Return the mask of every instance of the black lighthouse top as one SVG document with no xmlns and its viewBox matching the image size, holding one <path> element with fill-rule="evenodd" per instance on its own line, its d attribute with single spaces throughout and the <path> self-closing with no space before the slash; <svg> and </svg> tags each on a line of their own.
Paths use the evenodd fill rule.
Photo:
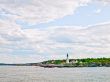
<svg viewBox="0 0 110 82">
<path fill-rule="evenodd" d="M 67 59 L 69 55 L 68 54 L 67 52 Z"/>
</svg>

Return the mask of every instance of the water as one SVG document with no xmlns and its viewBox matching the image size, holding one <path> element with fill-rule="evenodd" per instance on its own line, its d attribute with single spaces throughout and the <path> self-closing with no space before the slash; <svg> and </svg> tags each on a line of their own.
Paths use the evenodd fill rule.
<svg viewBox="0 0 110 82">
<path fill-rule="evenodd" d="M 32 66 L 1 66 L 0 69 L 0 82 L 110 82 L 110 68 L 108 67 L 97 67 L 93 68 L 95 67 L 83 68 L 43 68 Z"/>
</svg>

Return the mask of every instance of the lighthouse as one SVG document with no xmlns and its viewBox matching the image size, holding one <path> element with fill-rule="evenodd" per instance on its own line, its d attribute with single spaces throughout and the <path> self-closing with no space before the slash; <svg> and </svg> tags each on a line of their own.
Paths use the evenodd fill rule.
<svg viewBox="0 0 110 82">
<path fill-rule="evenodd" d="M 69 56 L 67 52 L 66 64 L 69 64 Z"/>
</svg>

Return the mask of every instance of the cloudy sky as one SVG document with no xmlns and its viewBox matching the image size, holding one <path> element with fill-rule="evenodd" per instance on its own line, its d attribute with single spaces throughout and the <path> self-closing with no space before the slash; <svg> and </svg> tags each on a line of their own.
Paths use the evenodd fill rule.
<svg viewBox="0 0 110 82">
<path fill-rule="evenodd" d="M 44 60 L 55 59 L 63 59 L 65 58 L 67 53 L 69 53 L 70 58 L 74 58 L 101 57 L 110 57 L 110 0 L 0 0 L 0 63 L 20 63 L 39 62 Z"/>
</svg>

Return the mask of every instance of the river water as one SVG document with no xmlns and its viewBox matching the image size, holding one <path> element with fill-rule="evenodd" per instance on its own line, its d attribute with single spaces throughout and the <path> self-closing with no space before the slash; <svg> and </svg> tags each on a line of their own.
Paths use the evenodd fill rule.
<svg viewBox="0 0 110 82">
<path fill-rule="evenodd" d="M 110 68 L 108 67 L 92 67 L 76 68 L 44 68 L 32 66 L 1 66 L 0 69 L 0 82 L 110 82 Z"/>
</svg>

